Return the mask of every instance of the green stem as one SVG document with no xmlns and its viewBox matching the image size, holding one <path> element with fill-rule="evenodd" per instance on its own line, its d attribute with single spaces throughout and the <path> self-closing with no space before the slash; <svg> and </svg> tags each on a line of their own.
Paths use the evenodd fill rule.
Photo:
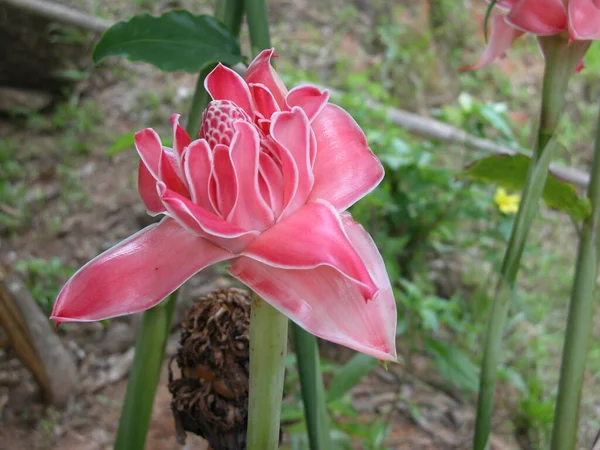
<svg viewBox="0 0 600 450">
<path fill-rule="evenodd" d="M 247 443 L 247 450 L 273 450 L 278 449 L 280 425 L 280 417 L 285 369 L 285 361 L 287 342 L 288 319 L 255 294 L 253 294 L 250 323 L 250 366 L 249 389 L 249 405 Z"/>
<path fill-rule="evenodd" d="M 143 450 L 150 421 L 154 399 L 160 374 L 165 347 L 169 334 L 178 291 L 175 291 L 161 304 L 143 313 L 141 326 L 136 343 L 134 360 L 128 381 L 126 393 L 121 413 L 115 446 L 115 450 Z M 187 125 L 187 132 L 194 137 L 198 135 L 202 111 L 211 100 L 203 85 L 205 78 L 214 66 L 209 66 L 200 72 L 193 97 Z M 238 37 L 243 15 L 243 0 L 219 0 L 215 12 L 215 17 L 224 23 Z"/>
<path fill-rule="evenodd" d="M 267 9 L 265 2 L 265 0 L 245 0 L 247 20 L 249 28 L 252 52 L 255 55 L 259 53 L 263 50 L 271 47 Z"/>
<path fill-rule="evenodd" d="M 204 81 L 206 77 L 214 68 L 216 64 L 210 64 L 202 69 L 198 76 L 186 127 L 188 133 L 194 140 L 198 135 L 201 123 L 201 117 L 202 113 L 211 99 L 204 87 Z M 244 0 L 218 0 L 215 7 L 215 17 L 225 24 L 225 25 L 235 37 L 239 37 L 244 10 Z"/>
<path fill-rule="evenodd" d="M 154 399 L 160 375 L 165 346 L 169 336 L 173 313 L 176 303 L 177 292 L 174 292 L 166 301 L 144 313 L 136 344 L 134 361 L 128 378 L 127 389 L 121 413 L 115 446 L 115 450 L 143 450 L 150 421 Z"/>
<path fill-rule="evenodd" d="M 491 309 L 484 345 L 484 354 L 481 368 L 480 383 L 473 450 L 483 450 L 487 447 L 491 426 L 497 370 L 501 362 L 501 346 L 506 318 L 515 288 L 515 283 L 525 245 L 545 184 L 555 142 L 554 134 L 563 110 L 568 82 L 577 64 L 587 49 L 587 44 L 574 43 L 568 46 L 563 36 L 551 36 L 540 39 L 546 62 L 543 82 L 540 121 L 537 140 L 523 190 L 522 198 L 502 264 Z"/>
<path fill-rule="evenodd" d="M 197 79 L 194 93 L 188 117 L 186 129 L 189 135 L 195 140 L 198 136 L 201 124 L 201 117 L 204 110 L 212 98 L 210 96 L 204 87 L 204 81 L 208 74 L 215 68 L 216 64 L 210 64 L 202 69 L 199 74 Z"/>
<path fill-rule="evenodd" d="M 323 381 L 320 366 L 320 361 L 316 337 L 292 322 L 292 330 L 299 374 L 304 408 L 306 422 L 310 446 L 310 450 L 328 450 L 333 448 L 330 437 L 329 426 Z"/>
<path fill-rule="evenodd" d="M 551 450 L 569 450 L 575 448 L 582 386 L 587 355 L 593 326 L 594 304 L 594 297 L 598 272 L 598 259 L 600 254 L 598 234 L 600 223 L 600 112 L 595 145 L 595 150 L 590 183 L 588 189 L 588 197 L 592 206 L 592 214 L 584 221 L 580 236 L 575 278 L 571 296 L 566 334 L 563 350 L 561 372 L 555 414 L 551 445 Z"/>
</svg>

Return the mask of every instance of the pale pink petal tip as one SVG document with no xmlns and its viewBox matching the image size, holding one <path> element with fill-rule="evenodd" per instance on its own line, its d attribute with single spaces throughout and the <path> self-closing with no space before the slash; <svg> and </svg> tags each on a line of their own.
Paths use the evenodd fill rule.
<svg viewBox="0 0 600 450">
<path fill-rule="evenodd" d="M 459 70 L 464 71 L 468 71 L 478 69 L 486 66 L 495 60 L 504 56 L 506 52 L 512 45 L 515 40 L 524 33 L 505 22 L 505 16 L 501 15 L 496 15 L 492 17 L 491 34 L 487 47 L 477 62 L 471 65 L 460 67 Z"/>
</svg>

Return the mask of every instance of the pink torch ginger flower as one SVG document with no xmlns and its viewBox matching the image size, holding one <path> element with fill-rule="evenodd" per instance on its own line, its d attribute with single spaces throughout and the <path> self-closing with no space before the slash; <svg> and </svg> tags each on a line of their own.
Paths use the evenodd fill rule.
<svg viewBox="0 0 600 450">
<path fill-rule="evenodd" d="M 252 62 L 244 78 L 221 64 L 209 74 L 204 84 L 213 99 L 204 112 L 198 140 L 192 140 L 178 122 L 179 115 L 173 115 L 173 149 L 164 147 L 154 129 L 138 131 L 134 142 L 141 158 L 139 169 L 139 191 L 150 215 L 164 214 L 165 219 L 138 232 L 84 265 L 61 290 L 51 315 L 55 321 L 93 321 L 142 311 L 153 307 L 198 271 L 216 262 L 231 260 L 229 272 L 284 314 L 315 335 L 384 360 L 395 360 L 396 307 L 384 262 L 369 234 L 344 210 L 373 189 L 383 179 L 383 167 L 370 150 L 362 130 L 343 109 L 328 103 L 328 92 L 306 84 L 288 92 L 269 62 L 274 50 L 265 50 Z"/>
<path fill-rule="evenodd" d="M 499 0 L 494 4 L 505 14 L 495 14 L 491 20 L 491 34 L 487 48 L 475 64 L 462 68 L 468 70 L 481 68 L 502 57 L 515 40 L 525 33 L 532 33 L 540 38 L 560 34 L 565 34 L 565 42 L 572 41 L 588 41 L 600 39 L 600 0 Z"/>
</svg>

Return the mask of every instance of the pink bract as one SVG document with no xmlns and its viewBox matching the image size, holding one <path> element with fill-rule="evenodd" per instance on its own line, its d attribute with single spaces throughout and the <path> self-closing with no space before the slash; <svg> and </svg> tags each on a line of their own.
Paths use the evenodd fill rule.
<svg viewBox="0 0 600 450">
<path fill-rule="evenodd" d="M 51 317 L 56 321 L 93 321 L 142 311 L 154 306 L 198 271 L 213 263 L 231 260 L 230 273 L 312 334 L 385 360 L 395 360 L 396 308 L 391 285 L 381 256 L 368 233 L 344 210 L 375 188 L 384 175 L 382 165 L 368 147 L 365 135 L 346 111 L 328 102 L 328 92 L 311 85 L 299 86 L 288 92 L 270 63 L 274 50 L 263 51 L 250 66 L 244 78 L 221 64 L 206 78 L 205 86 L 213 99 L 204 112 L 198 139 L 193 140 L 179 124 L 179 115 L 172 116 L 173 148 L 164 147 L 156 131 L 146 128 L 135 135 L 135 143 L 141 159 L 138 176 L 139 191 L 150 215 L 164 214 L 162 222 L 149 226 L 90 261 L 69 280 L 59 294 Z"/>
<path fill-rule="evenodd" d="M 514 41 L 523 34 L 528 33 L 535 35 L 540 38 L 564 33 L 566 45 L 569 41 L 588 41 L 600 39 L 600 0 L 536 0 L 498 0 L 495 5 L 502 12 L 491 17 L 491 33 L 487 48 L 475 64 L 462 68 L 464 70 L 478 69 L 489 64 L 498 58 L 503 57 Z"/>
</svg>

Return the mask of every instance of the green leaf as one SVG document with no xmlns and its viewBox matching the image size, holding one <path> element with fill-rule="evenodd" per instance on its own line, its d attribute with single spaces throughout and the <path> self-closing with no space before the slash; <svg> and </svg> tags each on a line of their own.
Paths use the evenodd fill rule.
<svg viewBox="0 0 600 450">
<path fill-rule="evenodd" d="M 109 156 L 113 156 L 116 154 L 129 149 L 134 148 L 134 133 L 126 133 L 116 138 L 112 145 L 107 149 L 107 153 Z"/>
<path fill-rule="evenodd" d="M 135 147 L 134 139 L 135 135 L 134 133 L 126 133 L 121 135 L 114 140 L 112 145 L 106 151 L 108 156 L 113 156 L 123 151 L 136 148 Z M 172 145 L 172 138 L 161 138 L 162 146 L 171 147 Z"/>
<path fill-rule="evenodd" d="M 492 155 L 481 159 L 473 163 L 465 169 L 464 175 L 488 183 L 496 183 L 510 190 L 518 191 L 523 188 L 531 159 L 524 154 L 506 155 Z M 555 175 L 550 171 L 543 193 L 543 198 L 548 207 L 553 208 L 567 212 L 575 220 L 581 220 L 589 216 L 591 210 L 588 198 L 579 196 L 574 186 Z"/>
<path fill-rule="evenodd" d="M 362 353 L 357 353 L 344 365 L 335 371 L 329 385 L 329 387 L 326 398 L 328 403 L 340 398 L 353 387 L 378 364 L 378 360 Z"/>
<path fill-rule="evenodd" d="M 210 15 L 195 15 L 183 10 L 174 10 L 157 17 L 146 14 L 136 15 L 128 21 L 115 24 L 104 33 L 94 49 L 92 59 L 96 64 L 108 56 L 122 56 L 132 61 L 141 61 L 152 64 L 164 71 L 181 71 L 196 73 L 209 63 L 216 62 L 232 65 L 240 61 L 242 57 L 238 43 L 224 25 Z"/>
<path fill-rule="evenodd" d="M 467 354 L 458 348 L 449 344 L 431 339 L 426 339 L 424 342 L 426 351 L 433 356 L 436 365 L 441 375 L 458 387 L 462 389 L 474 392 L 478 391 L 478 369 L 469 358 Z"/>
</svg>

